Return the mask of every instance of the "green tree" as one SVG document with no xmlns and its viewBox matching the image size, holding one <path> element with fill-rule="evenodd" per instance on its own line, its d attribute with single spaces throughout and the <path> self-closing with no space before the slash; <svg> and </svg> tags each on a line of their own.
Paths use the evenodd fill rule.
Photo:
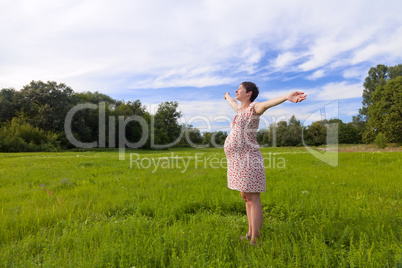
<svg viewBox="0 0 402 268">
<path fill-rule="evenodd" d="M 358 116 L 353 116 L 352 121 L 351 123 L 350 123 L 354 130 L 355 130 L 356 136 L 354 139 L 356 142 L 357 143 L 361 143 L 362 141 L 362 137 L 365 127 L 365 123 L 362 118 L 362 115 L 360 114 L 356 115 Z"/>
<path fill-rule="evenodd" d="M 269 133 L 273 134 L 269 136 L 272 140 L 273 139 L 272 135 L 276 135 L 276 145 L 279 146 L 297 146 L 301 144 L 302 142 L 302 127 L 300 121 L 296 119 L 297 118 L 293 115 L 289 120 L 288 122 L 284 121 L 281 121 L 277 124 L 272 124 Z M 276 125 L 276 130 L 275 128 Z"/>
<path fill-rule="evenodd" d="M 220 146 L 224 145 L 226 139 L 228 135 L 228 133 L 223 131 L 217 131 L 213 132 L 205 132 L 203 133 L 203 137 L 202 144 L 207 145 L 209 146 L 207 147 L 215 147 L 216 145 Z"/>
<path fill-rule="evenodd" d="M 362 108 L 359 111 L 359 113 L 362 117 L 362 121 L 367 122 L 368 120 L 368 113 L 367 115 L 368 108 L 372 103 L 371 99 L 373 93 L 378 86 L 385 85 L 386 81 L 388 77 L 388 72 L 389 68 L 384 65 L 380 64 L 375 67 L 371 67 L 366 78 L 364 83 L 363 84 L 364 87 L 363 94 Z"/>
<path fill-rule="evenodd" d="M 128 102 L 122 101 L 117 101 L 114 111 L 114 114 L 119 115 L 129 116 L 136 115 L 143 116 L 146 112 L 145 108 L 146 107 L 141 104 L 140 100 L 135 100 L 137 101 L 126 101 Z"/>
<path fill-rule="evenodd" d="M 278 125 L 274 122 L 271 124 L 270 124 L 269 128 L 265 134 L 264 133 L 263 140 L 263 144 L 267 144 L 269 146 L 276 147 L 276 125 Z"/>
<path fill-rule="evenodd" d="M 370 69 L 363 85 L 364 86 L 363 95 L 362 107 L 359 111 L 359 114 L 357 118 L 353 118 L 354 121 L 362 121 L 364 126 L 368 122 L 369 118 L 368 113 L 368 109 L 372 102 L 372 95 L 376 88 L 380 86 L 384 86 L 388 80 L 397 78 L 398 76 L 402 76 L 402 63 L 395 66 L 390 67 L 380 64 L 375 67 L 370 68 Z"/>
<path fill-rule="evenodd" d="M 0 123 L 7 121 L 9 121 L 14 117 L 16 116 L 18 108 L 17 104 L 15 103 L 15 99 L 17 92 L 12 88 L 3 88 L 0 92 Z"/>
<path fill-rule="evenodd" d="M 397 78 L 390 80 L 384 85 L 378 87 L 372 95 L 372 104 L 368 108 L 368 113 L 369 119 L 367 123 L 367 127 L 363 135 L 364 140 L 367 142 L 372 142 L 378 133 L 383 133 L 388 142 L 392 142 L 401 143 L 402 141 L 402 76 L 397 77 Z"/>
<path fill-rule="evenodd" d="M 150 129 L 150 117 L 145 108 L 141 103 L 139 99 L 135 101 L 118 101 L 112 115 L 119 116 L 124 116 L 125 118 L 133 116 L 139 116 L 143 118 L 148 124 L 148 128 Z M 130 121 L 126 126 L 125 132 L 125 136 L 129 142 L 135 143 L 141 140 L 143 134 L 142 131 L 142 127 L 138 121 Z M 149 140 L 145 146 L 145 147 L 149 148 Z M 116 123 L 116 134 L 118 130 L 118 125 Z M 148 133 L 150 133 L 149 129 L 148 130 Z"/>
<path fill-rule="evenodd" d="M 74 90 L 62 83 L 58 84 L 52 80 L 45 83 L 41 81 L 32 81 L 21 90 L 16 99 L 17 104 L 20 108 L 20 114 L 23 114 L 31 125 L 36 126 L 46 131 L 53 131 L 60 132 L 64 131 L 64 120 L 67 113 L 72 107 L 74 103 L 72 96 Z"/>
<path fill-rule="evenodd" d="M 261 130 L 258 130 L 256 134 L 256 138 L 257 142 L 261 145 L 264 145 L 269 144 L 264 142 L 264 138 L 268 131 L 269 130 L 263 129 L 259 129 Z"/>
<path fill-rule="evenodd" d="M 88 91 L 84 92 L 74 93 L 73 96 L 75 98 L 75 102 L 78 103 L 92 103 L 97 104 L 101 102 L 105 102 L 108 104 L 116 104 L 116 100 L 105 94 L 101 93 L 97 91 L 93 92 Z M 123 101 L 122 101 L 123 103 L 125 102 Z"/>
<path fill-rule="evenodd" d="M 387 139 L 384 134 L 380 132 L 380 133 L 377 134 L 375 139 L 374 142 L 377 146 L 378 148 L 383 149 L 386 147 L 387 147 Z"/>
<path fill-rule="evenodd" d="M 164 102 L 159 105 L 157 111 L 154 116 L 154 120 L 155 134 L 157 133 L 161 137 L 157 143 L 157 139 L 155 139 L 155 144 L 166 144 L 171 143 L 177 140 L 180 135 L 182 130 L 181 126 L 178 121 L 182 114 L 179 110 L 177 112 L 178 104 L 175 100 L 175 102 Z"/>
<path fill-rule="evenodd" d="M 186 147 L 194 145 L 201 145 L 203 140 L 202 134 L 198 128 L 194 128 L 192 125 L 188 125 L 184 124 L 182 127 L 184 131 L 184 134 L 179 144 L 177 145 Z"/>
<path fill-rule="evenodd" d="M 82 142 L 91 142 L 99 140 L 99 104 L 104 102 L 105 112 L 105 130 L 109 130 L 109 120 L 107 120 L 109 115 L 115 115 L 115 111 L 117 103 L 114 99 L 104 94 L 97 92 L 89 92 L 85 92 L 73 93 L 72 97 L 74 105 L 86 103 L 89 103 L 98 105 L 98 109 L 83 109 L 76 112 L 72 120 L 72 131 L 77 139 Z M 108 138 L 109 131 L 106 131 L 106 141 L 109 141 L 109 136 Z M 117 134 L 117 124 L 115 132 Z"/>
<path fill-rule="evenodd" d="M 212 136 L 214 139 L 216 145 L 224 145 L 224 143 L 228 134 L 226 133 L 228 132 L 218 131 L 216 132 L 214 132 Z"/>
<path fill-rule="evenodd" d="M 288 130 L 288 123 L 285 121 L 279 121 L 276 128 L 276 145 L 280 147 L 283 146 L 287 146 L 287 145 L 289 142 L 290 138 L 290 134 Z"/>
<path fill-rule="evenodd" d="M 353 122 L 348 122 L 350 123 L 342 123 L 341 127 L 339 131 L 340 132 L 339 135 L 340 135 L 339 139 L 339 143 L 350 144 L 357 144 L 361 142 L 362 137 L 359 129 L 354 126 Z"/>
<path fill-rule="evenodd" d="M 203 139 L 202 144 L 208 145 L 208 147 L 213 147 L 212 140 L 212 134 L 214 133 L 210 132 L 204 132 L 203 135 Z"/>
<path fill-rule="evenodd" d="M 289 119 L 288 130 L 288 138 L 286 147 L 287 146 L 296 146 L 301 145 L 302 141 L 301 142 L 302 132 L 302 126 L 299 119 L 298 121 L 295 116 L 296 115 L 291 115 L 293 116 Z"/>
<path fill-rule="evenodd" d="M 306 131 L 306 135 L 304 138 L 305 142 L 309 145 L 313 145 L 316 146 L 321 145 L 326 143 L 326 126 L 327 122 L 326 120 L 322 120 L 320 121 L 316 121 L 307 127 Z"/>
<path fill-rule="evenodd" d="M 402 64 L 398 64 L 398 65 L 391 67 L 389 67 L 389 79 L 394 79 L 400 76 L 402 76 Z"/>
<path fill-rule="evenodd" d="M 354 144 L 359 143 L 360 139 L 361 139 L 358 134 L 358 130 L 354 127 L 353 123 L 343 123 L 342 120 L 338 119 L 330 119 L 329 121 L 328 119 L 328 124 L 337 124 L 338 130 L 338 143 L 345 144 Z"/>
<path fill-rule="evenodd" d="M 191 142 L 195 144 L 202 144 L 203 138 L 201 133 L 199 129 L 191 126 L 187 129 L 188 135 L 188 136 Z"/>
</svg>

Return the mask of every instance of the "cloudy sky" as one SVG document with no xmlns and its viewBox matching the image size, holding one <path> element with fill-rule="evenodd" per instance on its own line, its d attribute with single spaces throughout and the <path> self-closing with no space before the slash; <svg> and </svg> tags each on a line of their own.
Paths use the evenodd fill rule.
<svg viewBox="0 0 402 268">
<path fill-rule="evenodd" d="M 253 0 L 241 1 L 145 0 L 141 1 L 115 0 L 62 0 L 10 1 L 0 0 L 0 88 L 12 87 L 18 90 L 32 80 L 53 81 L 66 84 L 76 91 L 98 91 L 120 100 L 139 100 L 152 111 L 162 101 L 177 101 L 183 114 L 182 122 L 205 128 L 210 124 L 214 130 L 227 126 L 234 113 L 222 97 L 226 90 L 234 96 L 234 92 L 242 81 L 253 81 L 260 87 L 260 95 L 256 101 L 263 101 L 298 89 L 308 94 L 308 100 L 299 104 L 287 103 L 269 110 L 264 114 L 262 124 L 288 119 L 293 114 L 303 122 L 327 118 L 337 117 L 348 123 L 361 107 L 362 84 L 370 67 L 382 64 L 393 66 L 402 62 L 402 0 L 390 0 L 385 3 L 371 0 L 337 1 L 308 0 L 304 1 L 273 1 Z"/>
</svg>

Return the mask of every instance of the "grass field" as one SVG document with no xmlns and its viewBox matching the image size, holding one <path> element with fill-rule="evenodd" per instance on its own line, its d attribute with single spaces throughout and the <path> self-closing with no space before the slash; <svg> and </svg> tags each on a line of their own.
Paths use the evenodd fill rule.
<svg viewBox="0 0 402 268">
<path fill-rule="evenodd" d="M 190 149 L 160 151 L 126 151 L 126 160 L 119 161 L 117 150 L 80 152 L 0 154 L 0 267 L 257 267 L 402 267 L 402 152 L 339 152 L 339 166 L 332 167 L 318 160 L 302 148 L 261 148 L 267 164 L 267 192 L 261 195 L 264 214 L 262 237 L 259 247 L 252 247 L 238 238 L 247 232 L 247 222 L 244 203 L 238 192 L 227 189 L 223 149 Z"/>
</svg>

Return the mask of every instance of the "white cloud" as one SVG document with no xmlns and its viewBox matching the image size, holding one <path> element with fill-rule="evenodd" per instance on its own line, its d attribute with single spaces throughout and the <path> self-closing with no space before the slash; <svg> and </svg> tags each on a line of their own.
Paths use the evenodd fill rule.
<svg viewBox="0 0 402 268">
<path fill-rule="evenodd" d="M 286 95 L 293 91 L 298 91 L 305 92 L 301 89 L 294 88 L 290 89 L 279 89 L 266 91 L 260 90 L 260 92 L 258 98 L 257 97 L 256 101 L 261 102 L 272 99 L 278 97 Z"/>
<path fill-rule="evenodd" d="M 348 83 L 344 81 L 343 82 L 333 83 L 328 83 L 318 88 L 305 89 L 297 88 L 291 88 L 284 90 L 278 90 L 262 92 L 258 98 L 260 102 L 277 97 L 285 95 L 293 91 L 300 91 L 307 94 L 307 99 L 301 103 L 296 104 L 287 102 L 267 110 L 264 116 L 271 116 L 270 122 L 285 120 L 288 120 L 291 115 L 295 115 L 301 122 L 305 122 L 305 126 L 311 124 L 311 122 L 323 119 L 320 114 L 319 111 L 327 107 L 327 113 L 324 118 L 342 118 L 344 122 L 348 122 L 354 114 L 355 116 L 361 106 L 361 99 L 363 87 L 361 83 Z M 337 109 L 335 104 L 340 105 Z"/>
<path fill-rule="evenodd" d="M 287 0 L 276 2 L 259 0 L 245 1 L 178 1 L 172 2 L 151 0 L 147 1 L 109 0 L 58 1 L 42 0 L 36 1 L 16 0 L 0 2 L 0 33 L 3 38 L 0 44 L 0 87 L 11 86 L 18 88 L 32 80 L 53 80 L 71 85 L 76 91 L 89 90 L 105 91 L 134 88 L 154 88 L 187 86 L 200 87 L 238 83 L 242 77 L 261 78 L 276 72 L 287 73 L 293 71 L 298 78 L 303 72 L 317 70 L 308 79 L 316 79 L 330 74 L 333 70 L 341 68 L 352 68 L 357 64 L 368 62 L 373 65 L 384 59 L 402 60 L 402 18 L 399 13 L 402 8 L 402 1 L 392 0 L 385 5 L 381 2 L 369 3 L 362 1 L 319 1 L 313 0 L 298 2 Z M 321 93 L 322 99 L 331 94 Z"/>
<path fill-rule="evenodd" d="M 316 91 L 314 95 L 316 100 L 338 100 L 343 99 L 358 98 L 362 96 L 363 88 L 362 84 L 361 83 L 349 84 L 347 82 L 343 81 L 344 82 L 332 82 L 327 84 L 323 86 L 317 90 Z"/>
<path fill-rule="evenodd" d="M 314 72 L 314 73 L 307 77 L 308 80 L 315 80 L 324 76 L 324 70 L 321 69 Z"/>
<path fill-rule="evenodd" d="M 277 69 L 282 69 L 289 66 L 289 65 L 293 64 L 296 60 L 300 59 L 300 58 L 305 55 L 302 55 L 287 51 L 283 53 L 278 55 L 276 59 L 272 61 L 272 67 L 276 68 Z"/>
<path fill-rule="evenodd" d="M 332 32 L 319 37 L 314 41 L 315 43 L 309 47 L 310 59 L 303 63 L 298 66 L 302 71 L 308 71 L 324 66 L 333 61 L 336 61 L 338 57 L 344 53 L 349 53 L 360 46 L 370 38 L 375 33 L 375 29 L 371 28 L 367 28 L 369 29 L 364 29 L 360 32 L 356 33 L 347 31 L 342 33 Z"/>
<path fill-rule="evenodd" d="M 363 85 L 363 81 L 364 81 L 368 74 L 368 70 L 366 68 L 358 67 L 351 67 L 353 68 L 348 68 L 343 70 L 342 75 L 345 79 L 359 79 L 362 83 Z"/>
<path fill-rule="evenodd" d="M 222 100 L 212 101 L 179 101 L 179 108 L 183 115 L 182 119 L 182 123 L 190 124 L 198 128 L 203 131 L 217 131 L 215 130 L 230 131 L 230 124 L 236 114 L 236 112 L 229 105 L 226 100 L 224 100 L 222 94 Z"/>
<path fill-rule="evenodd" d="M 401 60 L 402 54 L 402 24 L 395 27 L 398 27 L 394 30 L 392 35 L 382 34 L 380 38 L 371 43 L 366 45 L 366 46 L 355 53 L 351 61 L 354 65 L 355 64 L 368 60 L 373 59 L 377 59 L 385 56 L 385 59 L 391 58 L 392 59 Z"/>
</svg>

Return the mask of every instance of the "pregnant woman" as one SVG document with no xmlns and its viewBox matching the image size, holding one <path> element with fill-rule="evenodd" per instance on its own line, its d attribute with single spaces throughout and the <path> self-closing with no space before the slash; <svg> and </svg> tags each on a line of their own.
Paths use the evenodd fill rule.
<svg viewBox="0 0 402 268">
<path fill-rule="evenodd" d="M 225 142 L 224 148 L 227 159 L 228 167 L 227 172 L 228 188 L 239 191 L 246 204 L 246 210 L 249 227 L 248 232 L 245 237 L 240 238 L 250 240 L 250 245 L 255 245 L 256 241 L 260 236 L 263 220 L 263 213 L 260 198 L 260 193 L 266 190 L 264 161 L 256 139 L 256 135 L 259 125 L 260 116 L 269 108 L 282 103 L 287 100 L 295 103 L 300 102 L 306 99 L 306 95 L 302 92 L 295 91 L 283 96 L 259 103 L 254 101 L 257 97 L 259 93 L 258 87 L 253 82 L 242 82 L 236 91 L 236 99 L 232 98 L 229 93 L 225 93 L 224 97 L 230 105 L 237 113 L 231 125 L 231 130 Z M 237 101 L 240 101 L 240 106 Z"/>
</svg>

